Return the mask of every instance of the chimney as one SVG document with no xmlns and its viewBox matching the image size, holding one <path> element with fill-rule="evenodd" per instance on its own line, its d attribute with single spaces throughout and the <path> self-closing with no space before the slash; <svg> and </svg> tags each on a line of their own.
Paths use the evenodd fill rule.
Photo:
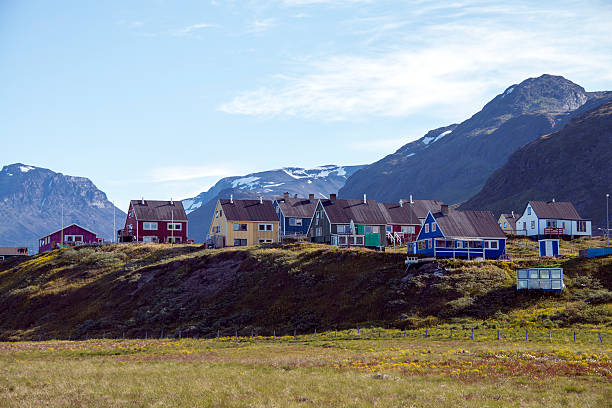
<svg viewBox="0 0 612 408">
<path fill-rule="evenodd" d="M 512 214 L 512 218 L 514 218 L 514 212 L 512 209 L 511 214 Z"/>
<path fill-rule="evenodd" d="M 314 200 L 315 196 L 313 193 L 310 193 L 308 196 L 309 200 Z"/>
<path fill-rule="evenodd" d="M 440 210 L 442 214 L 448 214 L 449 210 L 449 208 L 447 204 L 442 204 L 441 206 L 441 210 Z"/>
<path fill-rule="evenodd" d="M 363 199 L 363 203 L 366 204 L 367 204 L 367 197 L 365 193 L 364 192 Z"/>
<path fill-rule="evenodd" d="M 170 204 L 172 207 L 174 204 L 173 200 L 171 197 Z"/>
<path fill-rule="evenodd" d="M 145 202 L 143 197 L 141 197 L 141 205 L 145 205 Z"/>
<path fill-rule="evenodd" d="M 230 204 L 233 204 L 233 194 L 230 194 Z"/>
<path fill-rule="evenodd" d="M 399 203 L 400 207 L 403 207 L 403 200 L 401 199 L 400 198 Z"/>
<path fill-rule="evenodd" d="M 329 195 L 331 196 L 329 197 L 330 201 L 336 201 L 337 197 L 337 194 L 333 193 Z"/>
<path fill-rule="evenodd" d="M 411 194 L 409 198 L 410 198 L 410 204 L 413 204 L 414 203 L 413 198 L 413 197 Z"/>
<path fill-rule="evenodd" d="M 259 196 L 259 200 L 260 204 L 263 204 L 263 196 Z"/>
<path fill-rule="evenodd" d="M 552 202 L 554 203 L 555 202 L 555 198 L 552 198 Z"/>
<path fill-rule="evenodd" d="M 289 193 L 287 192 L 286 191 L 283 195 L 283 197 L 285 200 L 289 198 Z"/>
</svg>

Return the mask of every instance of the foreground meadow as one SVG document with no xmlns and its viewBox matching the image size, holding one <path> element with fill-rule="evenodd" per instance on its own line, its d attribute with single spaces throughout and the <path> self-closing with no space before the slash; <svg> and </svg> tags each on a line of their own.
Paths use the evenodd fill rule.
<svg viewBox="0 0 612 408">
<path fill-rule="evenodd" d="M 204 339 L 94 340 L 73 342 L 61 341 L 0 343 L 0 406 L 15 407 L 156 407 L 230 406 L 277 407 L 297 406 L 456 407 L 546 406 L 593 407 L 612 406 L 612 365 L 609 332 L 604 333 L 603 343 L 592 333 L 580 332 L 575 343 L 571 331 L 555 331 L 551 341 L 544 332 L 536 333 L 527 341 L 503 334 L 498 342 L 495 331 L 478 333 L 473 341 L 469 332 L 456 332 L 451 340 L 443 331 L 430 331 L 426 339 L 421 332 L 384 332 L 379 338 L 376 330 L 362 330 L 358 336 L 355 331 L 302 336 Z"/>
</svg>

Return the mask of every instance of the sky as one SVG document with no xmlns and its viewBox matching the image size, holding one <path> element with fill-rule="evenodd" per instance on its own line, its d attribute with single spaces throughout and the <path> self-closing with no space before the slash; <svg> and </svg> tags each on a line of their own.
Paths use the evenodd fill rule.
<svg viewBox="0 0 612 408">
<path fill-rule="evenodd" d="M 513 84 L 546 73 L 564 76 L 591 91 L 612 89 L 612 1 L 508 1 L 274 0 L 182 1 L 148 0 L 92 1 L 0 0 L 0 166 L 18 162 L 91 179 L 118 207 L 126 209 L 130 198 L 183 199 L 206 190 L 222 177 L 289 166 L 308 167 L 329 164 L 350 165 L 372 163 L 432 129 L 465 120 L 482 108 L 486 102 Z"/>
</svg>

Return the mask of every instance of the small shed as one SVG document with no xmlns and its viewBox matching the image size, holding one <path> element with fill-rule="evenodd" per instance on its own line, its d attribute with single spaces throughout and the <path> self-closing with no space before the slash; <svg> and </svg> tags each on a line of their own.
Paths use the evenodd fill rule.
<svg viewBox="0 0 612 408">
<path fill-rule="evenodd" d="M 559 239 L 540 239 L 539 242 L 540 257 L 555 257 L 559 256 Z"/>
<path fill-rule="evenodd" d="M 517 290 L 533 290 L 556 291 L 562 291 L 564 287 L 563 280 L 563 268 L 526 268 L 526 269 L 517 269 Z"/>
</svg>

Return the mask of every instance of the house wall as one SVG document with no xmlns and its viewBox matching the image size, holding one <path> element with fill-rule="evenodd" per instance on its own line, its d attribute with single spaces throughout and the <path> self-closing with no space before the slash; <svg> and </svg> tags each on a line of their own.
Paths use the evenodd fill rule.
<svg viewBox="0 0 612 408">
<path fill-rule="evenodd" d="M 223 211 L 220 203 L 218 200 L 213 217 L 209 233 L 212 236 L 222 236 L 225 242 L 225 246 L 230 247 L 234 246 L 234 239 L 247 239 L 247 245 L 254 245 L 258 244 L 260 239 L 271 239 L 274 243 L 278 242 L 280 221 L 228 221 L 224 212 L 220 213 L 220 217 L 216 217 L 217 211 Z M 233 224 L 247 224 L 247 231 L 233 231 Z M 272 224 L 272 231 L 258 231 L 258 224 Z M 215 232 L 218 225 L 219 233 Z"/>
<path fill-rule="evenodd" d="M 175 238 L 180 237 L 182 243 L 187 241 L 187 221 L 174 221 L 174 223 L 181 223 L 181 230 L 177 230 L 173 231 L 168 229 L 168 225 L 171 221 L 140 220 L 138 221 L 138 232 L 139 230 L 138 242 L 145 242 L 145 237 L 156 237 L 159 243 L 167 243 L 170 236 Z M 144 222 L 157 222 L 157 230 L 144 230 Z"/>
<path fill-rule="evenodd" d="M 512 224 L 507 220 L 505 216 L 501 215 L 498 220 L 498 223 L 500 227 L 505 234 L 510 235 L 515 234 L 515 230 L 512 228 Z"/>
<path fill-rule="evenodd" d="M 312 242 L 319 243 L 331 243 L 331 236 L 332 232 L 335 233 L 332 229 L 332 226 L 322 205 L 320 201 L 319 201 L 315 210 L 315 214 L 313 216 L 311 224 L 308 231 L 308 236 Z M 316 228 L 320 227 L 322 232 L 321 235 L 316 235 Z M 319 213 L 321 217 L 317 218 L 317 213 Z"/>
<path fill-rule="evenodd" d="M 543 236 L 547 227 L 549 221 L 556 221 L 556 228 L 563 228 L 563 235 L 572 236 L 591 236 L 592 232 L 592 228 L 591 221 L 586 220 L 586 232 L 577 232 L 577 220 L 545 219 L 539 219 L 532 208 L 531 214 L 528 214 L 530 205 L 527 205 L 522 216 L 517 221 L 517 234 L 533 237 Z M 534 228 L 531 227 L 531 221 L 535 222 Z M 525 225 L 526 230 L 524 230 L 523 222 Z"/>
<path fill-rule="evenodd" d="M 274 200 L 273 204 L 279 218 L 280 232 L 280 236 L 287 235 L 298 235 L 307 236 L 311 219 L 311 218 L 290 217 L 286 217 L 280 208 L 278 201 Z M 290 219 L 302 219 L 302 226 L 290 225 Z"/>
<path fill-rule="evenodd" d="M 94 244 L 98 242 L 97 235 L 90 232 L 76 225 L 72 225 L 63 229 L 64 240 L 66 235 L 83 235 L 83 244 Z M 41 244 L 39 239 L 39 253 L 55 249 L 57 245 L 61 243 L 62 237 L 62 230 L 40 239 L 46 239 L 48 236 L 48 243 Z"/>
</svg>

